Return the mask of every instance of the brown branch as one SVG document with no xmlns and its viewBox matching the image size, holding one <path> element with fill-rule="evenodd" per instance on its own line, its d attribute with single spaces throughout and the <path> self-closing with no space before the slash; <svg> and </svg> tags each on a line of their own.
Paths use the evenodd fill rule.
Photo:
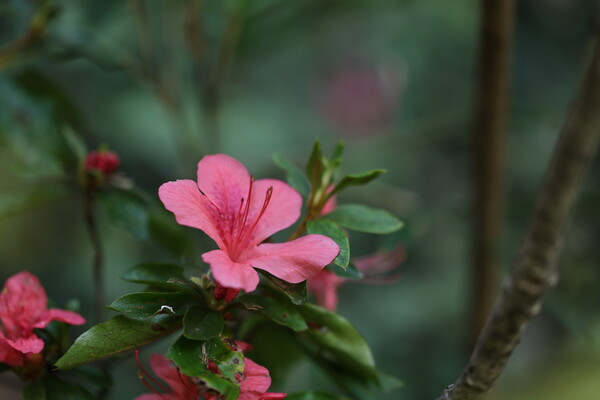
<svg viewBox="0 0 600 400">
<path fill-rule="evenodd" d="M 492 307 L 497 294 L 498 280 L 498 244 L 501 238 L 503 223 L 505 190 L 504 183 L 505 159 L 505 141 L 509 98 L 511 47 L 513 26 L 514 0 L 487 1 L 483 0 L 481 4 L 481 15 L 479 66 L 479 82 L 476 95 L 478 101 L 475 117 L 474 147 L 476 196 L 475 203 L 474 236 L 471 308 L 472 306 L 469 345 L 473 345 L 483 326 Z"/>
<path fill-rule="evenodd" d="M 596 35 L 591 60 L 576 98 L 557 144 L 535 207 L 532 221 L 520 252 L 511 271 L 506 278 L 501 292 L 478 340 L 474 351 L 466 367 L 454 385 L 447 388 L 438 400 L 473 400 L 480 399 L 491 390 L 519 341 L 526 325 L 541 309 L 543 295 L 554 286 L 558 278 L 557 260 L 560 249 L 560 241 L 566 227 L 584 173 L 595 152 L 600 134 L 600 61 L 600 34 Z"/>
</svg>

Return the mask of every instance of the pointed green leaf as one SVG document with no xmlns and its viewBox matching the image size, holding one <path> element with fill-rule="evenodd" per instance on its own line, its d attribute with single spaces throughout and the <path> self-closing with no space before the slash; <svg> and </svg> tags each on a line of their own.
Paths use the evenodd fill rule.
<svg viewBox="0 0 600 400">
<path fill-rule="evenodd" d="M 252 312 L 257 312 L 267 317 L 277 323 L 288 327 L 295 331 L 300 331 L 305 330 L 308 328 L 304 319 L 293 304 L 286 298 L 277 299 L 263 295 L 254 295 L 253 294 L 243 296 L 239 301 L 246 309 Z"/>
<path fill-rule="evenodd" d="M 340 250 L 333 263 L 345 270 L 347 267 L 349 262 L 350 256 L 349 242 L 346 233 L 336 224 L 323 218 L 307 222 L 307 232 L 310 234 L 320 234 L 330 238 L 336 242 L 340 248 Z"/>
<path fill-rule="evenodd" d="M 194 298 L 192 294 L 183 292 L 142 292 L 124 295 L 113 302 L 109 308 L 125 315 L 130 318 L 137 319 L 146 319 L 158 314 L 183 315 L 189 306 L 198 302 L 199 298 Z"/>
<path fill-rule="evenodd" d="M 384 210 L 371 208 L 363 205 L 351 204 L 345 204 L 339 206 L 334 210 L 323 217 L 323 218 L 334 222 L 346 228 L 357 231 L 370 233 L 381 234 L 391 233 L 403 227 L 403 222 L 390 213 Z"/>
<path fill-rule="evenodd" d="M 321 350 L 321 355 L 341 368 L 352 371 L 378 384 L 378 375 L 370 348 L 360 333 L 345 319 L 337 314 L 312 304 L 304 304 L 298 308 L 311 329 L 301 333 Z"/>
<path fill-rule="evenodd" d="M 331 264 L 325 268 L 338 276 L 342 278 L 349 279 L 354 279 L 354 280 L 363 278 L 363 274 L 356 266 L 356 265 L 349 261 L 348 267 L 344 270 L 339 265 Z"/>
<path fill-rule="evenodd" d="M 278 166 L 286 172 L 286 179 L 289 184 L 300 193 L 303 197 L 307 197 L 310 191 L 310 186 L 308 180 L 302 170 L 289 160 L 286 158 L 278 154 L 273 154 L 273 160 L 277 166 Z"/>
<path fill-rule="evenodd" d="M 345 145 L 344 141 L 339 141 L 334 148 L 332 152 L 331 157 L 332 162 L 341 163 L 342 158 L 345 146 Z"/>
<path fill-rule="evenodd" d="M 274 276 L 263 270 L 258 271 L 264 276 L 287 296 L 292 302 L 292 303 L 297 305 L 304 304 L 308 298 L 308 294 L 306 286 L 306 281 L 297 284 L 293 284 L 282 280 Z"/>
<path fill-rule="evenodd" d="M 333 189 L 330 194 L 333 195 L 348 187 L 353 186 L 364 185 L 373 180 L 386 171 L 382 169 L 374 169 L 376 170 L 365 171 L 360 173 L 354 174 L 349 174 L 345 176 L 337 183 Z"/>
<path fill-rule="evenodd" d="M 200 340 L 207 340 L 220 334 L 224 327 L 224 320 L 223 316 L 220 312 L 201 306 L 195 306 L 189 308 L 183 320 L 183 327 L 184 325 L 183 335 L 189 339 Z"/>
<path fill-rule="evenodd" d="M 57 362 L 56 367 L 60 369 L 70 369 L 82 364 L 113 356 L 145 345 L 161 338 L 180 328 L 182 318 L 160 315 L 150 320 L 143 321 L 130 319 L 121 314 L 106 322 L 96 325 L 84 332 Z"/>
<path fill-rule="evenodd" d="M 223 395 L 225 400 L 234 400 L 238 398 L 240 389 L 238 385 L 208 370 L 205 365 L 208 361 L 209 355 L 207 352 L 207 342 L 201 341 L 191 340 L 181 336 L 171 347 L 166 356 L 173 361 L 180 369 L 182 374 L 192 377 L 199 377 L 209 387 L 219 392 Z M 243 354 L 241 364 L 243 369 Z"/>
<path fill-rule="evenodd" d="M 124 230 L 131 234 L 136 240 L 143 240 L 148 238 L 148 207 L 144 199 L 138 194 L 131 190 L 113 189 L 114 190 L 103 191 L 98 194 L 98 198 L 107 214 L 110 221 L 116 227 Z"/>
<path fill-rule="evenodd" d="M 144 284 L 171 289 L 175 287 L 172 283 L 168 283 L 169 279 L 185 280 L 183 271 L 184 271 L 183 267 L 175 264 L 147 262 L 139 264 L 125 272 L 121 277 L 123 279 L 131 282 Z"/>
<path fill-rule="evenodd" d="M 219 337 L 210 339 L 206 343 L 206 353 L 209 359 L 213 361 L 217 366 L 222 376 L 232 382 L 236 383 L 244 370 L 244 354 L 234 340 L 230 338 L 223 339 Z"/>
<path fill-rule="evenodd" d="M 316 140 L 314 145 L 312 151 L 311 155 L 307 164 L 306 170 L 308 178 L 312 186 L 313 191 L 321 186 L 321 178 L 325 170 L 325 166 L 324 161 L 322 155 L 321 148 L 319 140 Z"/>
</svg>

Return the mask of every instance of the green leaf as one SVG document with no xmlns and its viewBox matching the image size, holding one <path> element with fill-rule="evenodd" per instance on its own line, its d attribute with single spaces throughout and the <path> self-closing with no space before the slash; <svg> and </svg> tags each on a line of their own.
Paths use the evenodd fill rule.
<svg viewBox="0 0 600 400">
<path fill-rule="evenodd" d="M 311 183 L 313 191 L 321 187 L 321 179 L 323 174 L 325 170 L 325 164 L 322 156 L 321 147 L 319 140 L 316 140 L 314 145 L 312 151 L 311 155 L 307 164 L 306 170 L 309 181 Z"/>
<path fill-rule="evenodd" d="M 239 301 L 246 309 L 253 312 L 257 312 L 267 317 L 277 323 L 288 327 L 295 331 L 300 331 L 305 330 L 308 328 L 304 319 L 293 304 L 286 298 L 281 299 L 283 300 L 276 299 L 262 295 L 254 295 L 252 294 L 243 296 Z"/>
<path fill-rule="evenodd" d="M 286 396 L 286 400 L 348 400 L 345 397 L 337 395 L 333 395 L 326 393 L 322 392 L 310 391 L 298 393 Z"/>
<path fill-rule="evenodd" d="M 63 380 L 52 375 L 46 375 L 42 380 L 45 388 L 46 400 L 94 400 L 95 398 L 92 394 L 80 386 Z"/>
<path fill-rule="evenodd" d="M 166 356 L 173 361 L 180 369 L 183 374 L 192 377 L 198 377 L 202 379 L 207 386 L 219 392 L 225 396 L 225 400 L 236 400 L 239 396 L 239 386 L 236 384 L 208 370 L 205 364 L 210 356 L 207 352 L 208 345 L 207 342 L 191 340 L 181 336 L 171 347 Z M 243 370 L 243 354 L 240 363 Z"/>
<path fill-rule="evenodd" d="M 370 348 L 360 333 L 345 319 L 337 314 L 312 304 L 305 304 L 299 307 L 299 311 L 304 317 L 310 329 L 302 333 L 306 338 L 320 349 L 320 354 L 331 362 L 339 366 L 339 368 L 351 371 L 378 384 L 378 375 Z"/>
<path fill-rule="evenodd" d="M 183 335 L 189 339 L 198 340 L 207 340 L 220 334 L 224 327 L 224 320 L 223 316 L 220 312 L 201 306 L 195 306 L 189 308 L 183 320 L 183 327 L 184 325 Z"/>
<path fill-rule="evenodd" d="M 132 320 L 123 315 L 119 315 L 106 322 L 96 325 L 84 332 L 57 362 L 56 367 L 60 369 L 70 369 L 80 365 L 119 354 L 145 345 L 161 338 L 180 328 L 182 318 L 160 315 L 148 321 Z"/>
<path fill-rule="evenodd" d="M 393 375 L 389 374 L 379 371 L 378 373 L 380 384 L 381 390 L 385 392 L 389 392 L 400 388 L 404 386 L 403 381 Z"/>
<path fill-rule="evenodd" d="M 232 382 L 238 382 L 237 378 L 244 372 L 244 354 L 234 340 L 229 338 L 224 339 L 220 338 L 214 338 L 206 342 L 206 350 L 208 358 L 216 364 L 222 376 Z"/>
<path fill-rule="evenodd" d="M 46 395 L 44 386 L 41 380 L 37 380 L 30 383 L 23 388 L 22 395 L 22 400 L 46 400 Z"/>
<path fill-rule="evenodd" d="M 402 228 L 403 222 L 390 213 L 384 210 L 371 208 L 363 205 L 351 204 L 345 204 L 339 206 L 331 212 L 321 218 L 332 221 L 346 228 L 356 231 L 379 234 L 384 234 L 393 232 Z"/>
<path fill-rule="evenodd" d="M 147 239 L 149 235 L 148 226 L 148 206 L 145 200 L 132 190 L 114 189 L 103 191 L 98 194 L 98 198 L 106 211 L 109 219 L 114 226 L 124 230 L 131 234 L 136 240 L 143 240 Z"/>
<path fill-rule="evenodd" d="M 180 292 L 142 292 L 124 295 L 113 302 L 109 307 L 110 309 L 121 313 L 132 319 L 148 319 L 158 314 L 183 315 L 186 311 L 188 307 L 198 301 L 199 299 L 193 297 L 190 293 Z"/>
<path fill-rule="evenodd" d="M 363 275 L 361 271 L 351 262 L 349 262 L 348 266 L 345 270 L 338 266 L 339 265 L 332 264 L 326 267 L 326 269 L 334 273 L 338 276 L 347 279 L 362 279 Z"/>
<path fill-rule="evenodd" d="M 147 262 L 139 264 L 125 272 L 121 277 L 123 279 L 127 281 L 169 289 L 178 288 L 178 286 L 168 282 L 170 279 L 185 280 L 184 272 L 184 268 L 176 264 L 162 263 Z"/>
<path fill-rule="evenodd" d="M 87 149 L 83 140 L 80 136 L 76 134 L 74 130 L 69 127 L 63 127 L 62 133 L 66 143 L 75 156 L 79 160 L 84 160 L 87 154 Z"/>
<path fill-rule="evenodd" d="M 345 232 L 336 224 L 330 221 L 322 219 L 318 219 L 307 222 L 307 232 L 310 234 L 320 234 L 328 237 L 335 241 L 341 249 L 333 262 L 333 263 L 345 270 L 347 268 L 350 258 L 349 240 Z"/>
<path fill-rule="evenodd" d="M 264 276 L 287 296 L 291 300 L 293 304 L 300 305 L 305 303 L 308 298 L 308 294 L 306 286 L 306 281 L 297 284 L 293 284 L 282 280 L 274 276 L 263 270 L 258 271 Z"/>
<path fill-rule="evenodd" d="M 307 197 L 310 191 L 310 186 L 308 181 L 305 175 L 299 167 L 286 158 L 278 154 L 273 154 L 273 160 L 277 166 L 278 166 L 286 172 L 286 178 L 288 183 L 300 193 L 303 197 Z"/>
<path fill-rule="evenodd" d="M 376 170 L 365 171 L 360 173 L 354 174 L 349 174 L 343 177 L 335 186 L 329 195 L 333 195 L 350 186 L 355 186 L 364 185 L 373 180 L 386 171 L 382 169 L 374 169 Z"/>
<path fill-rule="evenodd" d="M 341 163 L 343 154 L 345 148 L 345 144 L 344 141 L 339 141 L 334 148 L 331 155 L 331 161 L 338 164 Z"/>
</svg>

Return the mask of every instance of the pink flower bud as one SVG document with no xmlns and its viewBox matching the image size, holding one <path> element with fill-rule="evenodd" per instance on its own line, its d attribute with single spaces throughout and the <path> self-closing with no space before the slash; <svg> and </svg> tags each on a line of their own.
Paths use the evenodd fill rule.
<svg viewBox="0 0 600 400">
<path fill-rule="evenodd" d="M 98 171 L 105 175 L 110 175 L 115 172 L 118 168 L 120 163 L 120 159 L 118 155 L 112 151 L 104 150 L 99 150 L 97 151 L 93 151 L 88 154 L 85 160 L 85 171 Z"/>
</svg>

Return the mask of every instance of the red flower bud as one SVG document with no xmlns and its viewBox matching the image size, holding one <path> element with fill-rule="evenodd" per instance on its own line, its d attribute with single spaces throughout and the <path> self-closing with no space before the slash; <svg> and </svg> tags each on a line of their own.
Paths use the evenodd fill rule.
<svg viewBox="0 0 600 400">
<path fill-rule="evenodd" d="M 98 171 L 105 175 L 110 175 L 115 172 L 118 168 L 120 163 L 120 159 L 118 155 L 112 151 L 102 150 L 93 151 L 88 154 L 85 160 L 85 171 Z"/>
</svg>

